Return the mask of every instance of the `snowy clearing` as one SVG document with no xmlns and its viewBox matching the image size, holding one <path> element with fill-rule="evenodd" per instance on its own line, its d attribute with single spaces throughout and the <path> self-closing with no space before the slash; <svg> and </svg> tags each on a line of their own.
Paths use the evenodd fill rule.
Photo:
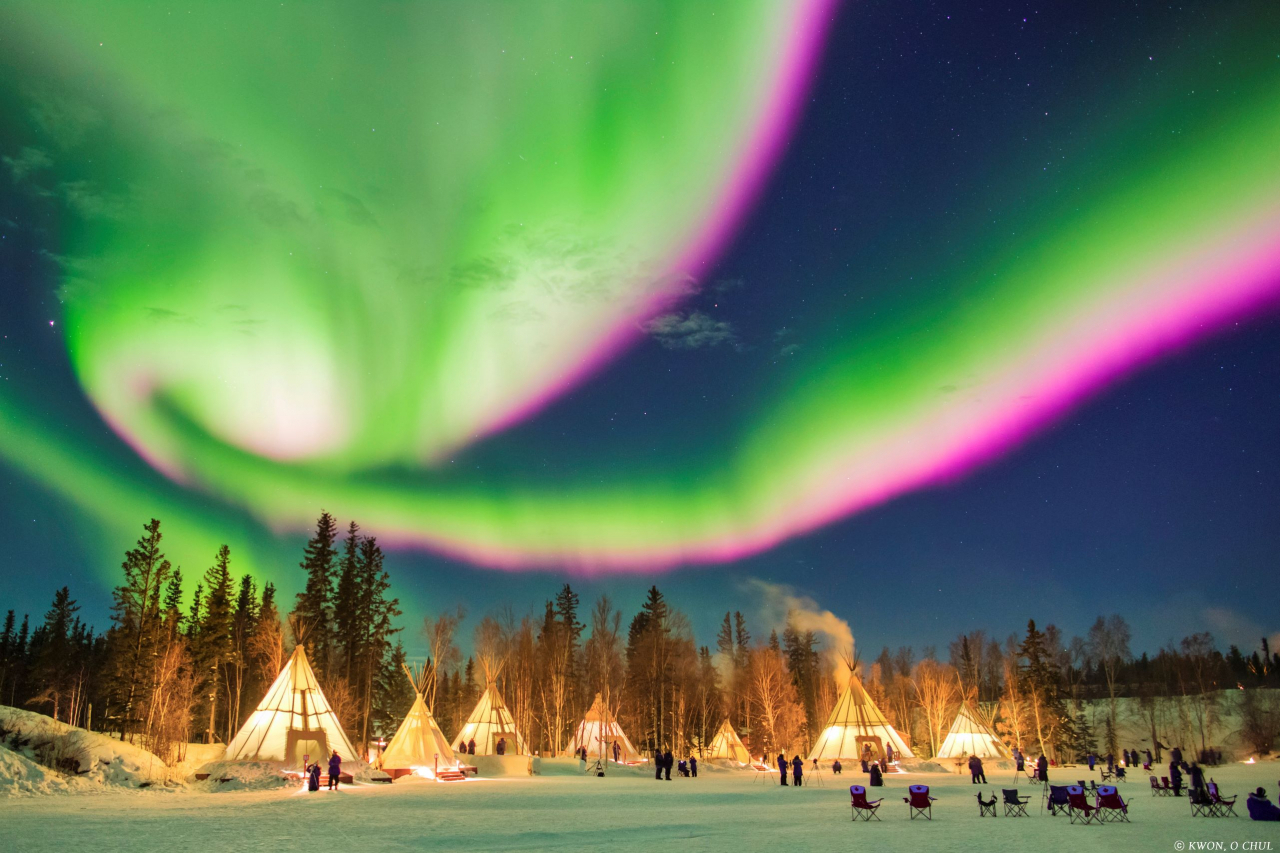
<svg viewBox="0 0 1280 853">
<path fill-rule="evenodd" d="M 840 850 L 856 846 L 883 851 L 1064 850 L 1176 850 L 1176 841 L 1270 841 L 1273 849 L 1280 848 L 1280 824 L 1258 824 L 1245 817 L 1244 795 L 1260 785 L 1274 798 L 1280 762 L 1212 768 L 1226 795 L 1240 794 L 1239 819 L 1192 819 L 1186 798 L 1152 798 L 1145 776 L 1120 786 L 1131 807 L 1132 825 L 1079 826 L 1041 812 L 1038 790 L 1021 782 L 1022 793 L 1035 793 L 1028 819 L 978 818 L 973 785 L 949 772 L 892 775 L 883 791 L 882 822 L 851 824 L 847 785 L 866 782 L 863 773 L 824 776 L 825 785 L 796 789 L 755 780 L 750 772 L 721 772 L 667 782 L 635 775 L 599 778 L 578 776 L 513 777 L 448 784 L 412 781 L 309 793 L 296 789 L 208 792 L 208 788 L 129 790 L 109 793 L 0 800 L 0 846 L 7 851 L 65 853 L 70 850 L 119 851 L 277 851 L 288 848 L 396 851 L 573 849 L 644 852 L 671 845 L 681 851 Z M 933 821 L 909 820 L 901 798 L 908 783 L 930 784 L 937 799 Z M 1083 769 L 1065 769 L 1050 773 L 1054 782 L 1093 778 Z M 985 793 L 1009 784 L 1010 772 L 992 776 Z"/>
</svg>

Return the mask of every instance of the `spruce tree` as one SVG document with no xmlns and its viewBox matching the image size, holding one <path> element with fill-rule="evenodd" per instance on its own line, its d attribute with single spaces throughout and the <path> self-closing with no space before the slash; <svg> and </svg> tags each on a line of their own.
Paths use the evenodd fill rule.
<svg viewBox="0 0 1280 853">
<path fill-rule="evenodd" d="M 211 743 L 220 730 L 218 724 L 219 695 L 228 695 L 227 682 L 223 668 L 227 665 L 232 654 L 233 640 L 233 596 L 229 547 L 224 543 L 216 554 L 214 563 L 205 573 L 203 582 L 207 592 L 200 625 L 193 651 L 194 660 L 207 710 L 206 742 Z"/>
<path fill-rule="evenodd" d="M 361 654 L 361 636 L 363 627 L 360 623 L 361 615 L 359 566 L 361 542 L 357 523 L 353 520 L 349 525 L 347 536 L 343 544 L 333 605 L 334 628 L 338 658 L 338 669 L 334 674 L 350 681 L 357 676 L 357 660 Z"/>
<path fill-rule="evenodd" d="M 306 573 L 305 589 L 297 594 L 294 614 L 302 625 L 303 643 L 313 668 L 322 681 L 327 680 L 331 670 L 330 661 L 334 635 L 332 605 L 334 595 L 333 584 L 334 566 L 337 555 L 335 544 L 337 533 L 337 522 L 328 512 L 323 512 L 317 521 L 315 533 L 304 548 L 304 559 L 299 565 Z"/>
<path fill-rule="evenodd" d="M 135 546 L 127 552 L 121 567 L 125 576 L 124 583 L 113 590 L 112 627 L 110 640 L 111 652 L 110 679 L 119 703 L 119 729 L 122 738 L 127 736 L 136 721 L 135 716 L 140 699 L 149 699 L 152 686 L 146 678 L 146 663 L 161 642 L 163 626 L 159 606 L 161 590 L 170 577 L 172 566 L 161 550 L 162 536 L 159 519 L 151 519 Z"/>
</svg>

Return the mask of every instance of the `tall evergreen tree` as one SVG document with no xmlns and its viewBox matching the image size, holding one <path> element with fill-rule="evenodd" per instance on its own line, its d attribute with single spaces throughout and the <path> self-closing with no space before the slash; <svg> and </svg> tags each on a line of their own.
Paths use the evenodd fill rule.
<svg viewBox="0 0 1280 853">
<path fill-rule="evenodd" d="M 122 566 L 125 581 L 113 591 L 113 626 L 109 642 L 112 648 L 110 677 L 119 706 L 119 732 L 125 738 L 137 722 L 136 715 L 140 697 L 148 699 L 153 685 L 146 673 L 146 663 L 163 639 L 163 627 L 159 605 L 161 591 L 174 569 L 161 550 L 162 536 L 159 519 L 151 519 L 135 546 L 126 553 Z"/>
<path fill-rule="evenodd" d="M 326 680 L 330 673 L 334 630 L 332 605 L 334 596 L 333 582 L 336 551 L 337 522 L 328 512 L 323 512 L 316 523 L 316 531 L 305 547 L 303 560 L 299 566 L 307 573 L 303 591 L 297 594 L 294 612 L 304 633 L 303 644 L 317 674 L 322 680 Z"/>
<path fill-rule="evenodd" d="M 222 730 L 218 720 L 220 698 L 228 695 L 225 668 L 231 658 L 233 642 L 233 595 L 229 547 L 224 543 L 216 554 L 214 564 L 205 572 L 203 583 L 207 592 L 200 623 L 193 649 L 193 656 L 199 678 L 198 682 L 206 721 L 205 738 L 211 744 Z M 222 710 L 224 717 L 226 713 L 225 706 Z"/>
<path fill-rule="evenodd" d="M 34 660 L 34 676 L 41 690 L 34 700 L 48 706 L 55 720 L 66 720 L 67 700 L 74 687 L 74 675 L 78 668 L 76 639 L 73 634 L 80 628 L 74 614 L 80 609 L 70 597 L 68 586 L 57 591 L 40 629 L 40 646 Z"/>
</svg>

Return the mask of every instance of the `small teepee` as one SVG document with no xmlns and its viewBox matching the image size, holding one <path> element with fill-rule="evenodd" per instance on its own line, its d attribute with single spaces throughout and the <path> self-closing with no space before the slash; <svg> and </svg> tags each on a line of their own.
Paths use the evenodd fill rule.
<svg viewBox="0 0 1280 853">
<path fill-rule="evenodd" d="M 963 759 L 972 755 L 982 759 L 1004 759 L 1011 758 L 1011 752 L 982 719 L 966 700 L 960 707 L 954 722 L 935 757 L 939 759 Z"/>
<path fill-rule="evenodd" d="M 420 769 L 454 768 L 458 763 L 453 750 L 438 726 L 423 697 L 429 672 L 425 666 L 415 671 L 406 665 L 403 670 L 415 689 L 415 702 L 380 758 L 380 767 L 385 771 L 395 770 L 410 771 Z"/>
<path fill-rule="evenodd" d="M 258 707 L 226 747 L 225 760 L 281 761 L 291 765 L 302 765 L 305 755 L 312 761 L 323 764 L 332 751 L 336 750 L 345 763 L 355 761 L 357 755 L 322 692 L 307 657 L 303 644 L 299 643 Z"/>
<path fill-rule="evenodd" d="M 743 765 L 751 764 L 751 757 L 747 749 L 727 719 L 726 719 L 714 737 L 704 757 L 708 760 L 721 760 Z"/>
<path fill-rule="evenodd" d="M 860 760 L 866 747 L 870 747 L 870 756 L 874 761 L 887 756 L 887 748 L 892 747 L 894 759 L 915 757 L 907 745 L 867 694 L 857 674 L 857 660 L 849 656 L 846 660 L 850 671 L 848 683 L 832 711 L 822 732 L 809 755 L 810 760 Z"/>
<path fill-rule="evenodd" d="M 475 755 L 496 755 L 498 741 L 505 741 L 504 754 L 528 755 L 529 750 L 501 696 L 495 682 L 489 682 L 473 711 L 455 738 L 451 748 L 457 751 L 464 751 L 469 741 L 474 740 L 476 745 Z"/>
<path fill-rule="evenodd" d="M 589 758 L 604 758 L 610 760 L 614 758 L 614 744 L 618 747 L 618 760 L 624 763 L 638 761 L 641 757 L 617 722 L 616 717 L 611 713 L 602 699 L 601 694 L 597 693 L 591 707 L 578 727 L 570 745 L 570 753 L 579 753 L 585 746 Z"/>
</svg>

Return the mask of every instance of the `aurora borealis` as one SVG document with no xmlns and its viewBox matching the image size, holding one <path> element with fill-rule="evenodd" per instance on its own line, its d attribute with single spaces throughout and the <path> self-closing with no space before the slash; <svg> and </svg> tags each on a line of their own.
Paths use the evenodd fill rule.
<svg viewBox="0 0 1280 853">
<path fill-rule="evenodd" d="M 934 10 L 913 48 L 886 52 L 939 74 L 938 101 L 886 105 L 894 83 L 857 49 L 894 21 L 884 6 L 854 3 L 388 4 L 357 13 L 340 4 L 100 4 L 65 1 L 6 5 L 0 63 L 5 196 L 43 224 L 24 233 L 43 265 L 28 287 L 50 293 L 69 373 L 115 437 L 61 416 L 37 383 L 0 390 L 0 461 L 102 528 L 133 527 L 158 501 L 200 555 L 233 530 L 255 572 L 276 573 L 282 538 L 306 529 L 321 505 L 376 532 L 382 541 L 490 568 L 626 573 L 736 562 L 997 459 L 1110 383 L 1228 325 L 1271 309 L 1280 287 L 1280 55 L 1266 4 L 1226 4 L 1202 30 L 1192 14 L 1143 17 L 1128 35 L 1109 30 L 1106 17 L 1061 11 L 960 23 L 972 10 Z M 662 315 L 678 330 L 711 323 L 712 334 L 671 355 L 689 361 L 719 353 L 708 402 L 692 381 L 628 366 Z M 687 409 L 617 435 L 600 429 L 577 395 L 598 394 L 610 418 L 620 394 L 639 401 L 635 419 L 675 395 Z M 845 163 L 789 167 L 787 158 L 835 114 L 856 152 Z M 783 236 L 767 251 L 742 234 L 772 207 L 824 236 L 823 251 L 798 250 Z M 1093 47 L 1036 53 L 1014 41 L 1031 27 L 1098 34 Z M 818 194 L 857 184 L 858 227 L 818 220 Z M 1008 56 L 935 59 L 962 39 L 960 28 L 1009 44 Z M 783 269 L 744 259 L 787 255 Z M 853 135 L 894 128 L 874 145 Z M 956 143 L 936 160 L 927 145 Z"/>
</svg>

